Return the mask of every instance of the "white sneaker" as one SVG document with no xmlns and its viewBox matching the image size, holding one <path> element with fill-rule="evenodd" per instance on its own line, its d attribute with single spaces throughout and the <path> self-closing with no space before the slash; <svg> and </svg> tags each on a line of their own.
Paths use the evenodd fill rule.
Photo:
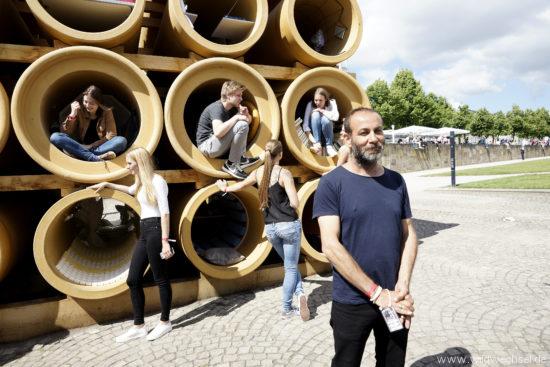
<svg viewBox="0 0 550 367">
<path fill-rule="evenodd" d="M 310 318 L 310 313 L 307 302 L 307 298 L 305 294 L 301 293 L 298 297 L 298 306 L 300 317 L 301 317 L 303 321 L 308 321 Z"/>
<path fill-rule="evenodd" d="M 338 153 L 333 146 L 334 145 L 327 145 L 326 150 L 327 154 L 329 157 L 333 157 L 338 155 Z"/>
<path fill-rule="evenodd" d="M 159 322 L 155 328 L 148 334 L 146 339 L 149 341 L 152 341 L 157 339 L 161 337 L 172 330 L 172 326 L 170 322 L 166 323 L 162 322 Z"/>
<path fill-rule="evenodd" d="M 134 326 L 128 330 L 124 333 L 116 337 L 115 340 L 118 343 L 123 343 L 133 339 L 135 339 L 143 337 L 147 335 L 147 331 L 146 331 L 145 327 L 136 327 Z"/>
</svg>

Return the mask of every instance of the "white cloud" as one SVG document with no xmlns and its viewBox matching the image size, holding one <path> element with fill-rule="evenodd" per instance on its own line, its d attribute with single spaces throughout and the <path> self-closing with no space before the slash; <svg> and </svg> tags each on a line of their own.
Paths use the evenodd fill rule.
<svg viewBox="0 0 550 367">
<path fill-rule="evenodd" d="M 352 70 L 357 72 L 363 82 L 370 83 L 379 77 L 391 82 L 397 68 L 410 68 L 428 92 L 432 91 L 459 103 L 482 93 L 498 93 L 511 79 L 526 83 L 528 88 L 539 91 L 550 88 L 550 69 L 547 65 L 550 58 L 550 7 L 547 0 L 502 1 L 498 0 L 419 0 L 415 1 L 399 0 L 386 1 L 380 0 L 358 1 L 363 12 L 364 24 L 363 40 L 357 53 L 346 64 Z"/>
</svg>

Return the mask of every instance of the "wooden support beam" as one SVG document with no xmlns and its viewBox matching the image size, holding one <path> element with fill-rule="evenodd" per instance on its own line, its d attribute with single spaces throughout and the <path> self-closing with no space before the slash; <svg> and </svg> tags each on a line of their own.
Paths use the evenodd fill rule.
<svg viewBox="0 0 550 367">
<path fill-rule="evenodd" d="M 184 58 L 125 53 L 121 53 L 121 55 L 132 61 L 139 67 L 144 70 L 179 73 L 180 72 L 197 60 L 190 58 Z M 57 49 L 54 47 L 43 47 L 22 45 L 6 44 L 0 44 L 0 61 L 24 63 L 31 63 L 40 57 Z M 253 64 L 248 64 L 267 79 L 278 80 L 293 80 L 309 69 L 298 67 L 287 67 Z"/>
<path fill-rule="evenodd" d="M 80 189 L 89 185 L 81 183 L 69 181 L 52 174 L 45 174 L 43 175 L 29 175 L 7 176 L 0 176 L 0 192 L 15 191 L 50 190 L 55 190 L 59 189 L 65 192 Z M 160 170 L 155 172 L 164 178 L 169 184 L 188 183 L 195 183 L 197 188 L 201 188 L 215 182 L 216 178 L 204 175 L 192 169 L 184 170 Z M 297 179 L 301 182 L 317 175 L 317 174 L 302 166 L 286 166 Z M 126 185 L 131 185 L 133 180 L 131 176 L 127 176 L 114 182 Z"/>
</svg>

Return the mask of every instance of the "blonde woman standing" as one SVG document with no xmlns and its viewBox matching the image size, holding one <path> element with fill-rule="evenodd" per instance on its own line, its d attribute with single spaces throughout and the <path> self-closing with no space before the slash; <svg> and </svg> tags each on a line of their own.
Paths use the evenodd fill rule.
<svg viewBox="0 0 550 367">
<path fill-rule="evenodd" d="M 283 284 L 283 297 L 282 314 L 285 319 L 299 314 L 304 321 L 309 320 L 310 314 L 307 303 L 307 298 L 303 290 L 301 275 L 298 268 L 298 263 L 300 251 L 301 231 L 301 224 L 296 211 L 298 204 L 298 197 L 291 173 L 279 165 L 283 155 L 281 142 L 274 140 L 269 140 L 265 148 L 265 161 L 264 165 L 255 170 L 244 180 L 228 187 L 226 180 L 218 180 L 217 184 L 221 191 L 226 192 L 238 191 L 248 186 L 259 183 L 259 190 L 260 208 L 263 212 L 267 238 L 284 262 L 285 274 Z M 292 306 L 293 295 L 298 296 L 298 310 Z"/>
<path fill-rule="evenodd" d="M 135 247 L 131 262 L 127 281 L 130 291 L 134 317 L 134 326 L 116 338 L 116 342 L 125 342 L 130 340 L 147 336 L 147 340 L 155 340 L 172 330 L 169 317 L 172 294 L 171 286 L 166 269 L 166 260 L 173 256 L 168 240 L 169 232 L 169 221 L 168 188 L 166 181 L 159 175 L 154 173 L 154 168 L 150 154 L 142 147 L 131 150 L 126 156 L 126 167 L 134 176 L 134 185 L 128 186 L 104 182 L 89 187 L 97 192 L 104 188 L 109 188 L 137 196 L 141 208 L 140 237 Z M 148 335 L 144 324 L 144 305 L 145 299 L 142 282 L 147 265 L 151 266 L 155 282 L 159 288 L 161 308 L 160 322 Z"/>
</svg>

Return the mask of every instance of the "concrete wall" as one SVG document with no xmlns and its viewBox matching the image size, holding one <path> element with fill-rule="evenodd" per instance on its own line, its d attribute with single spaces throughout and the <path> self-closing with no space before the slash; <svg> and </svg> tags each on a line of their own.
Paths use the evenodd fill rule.
<svg viewBox="0 0 550 367">
<path fill-rule="evenodd" d="M 421 149 L 416 149 L 409 145 L 391 144 L 386 144 L 384 150 L 382 164 L 391 169 L 401 172 L 407 172 L 425 170 L 439 168 L 450 167 L 450 145 L 438 145 L 430 144 L 425 148 Z M 502 146 L 464 145 L 457 145 L 455 153 L 457 166 L 499 161 L 503 161 L 521 158 L 519 146 L 513 146 L 509 148 Z M 550 153 L 550 149 L 538 146 L 530 147 L 526 147 L 525 158 L 545 157 Z"/>
</svg>

